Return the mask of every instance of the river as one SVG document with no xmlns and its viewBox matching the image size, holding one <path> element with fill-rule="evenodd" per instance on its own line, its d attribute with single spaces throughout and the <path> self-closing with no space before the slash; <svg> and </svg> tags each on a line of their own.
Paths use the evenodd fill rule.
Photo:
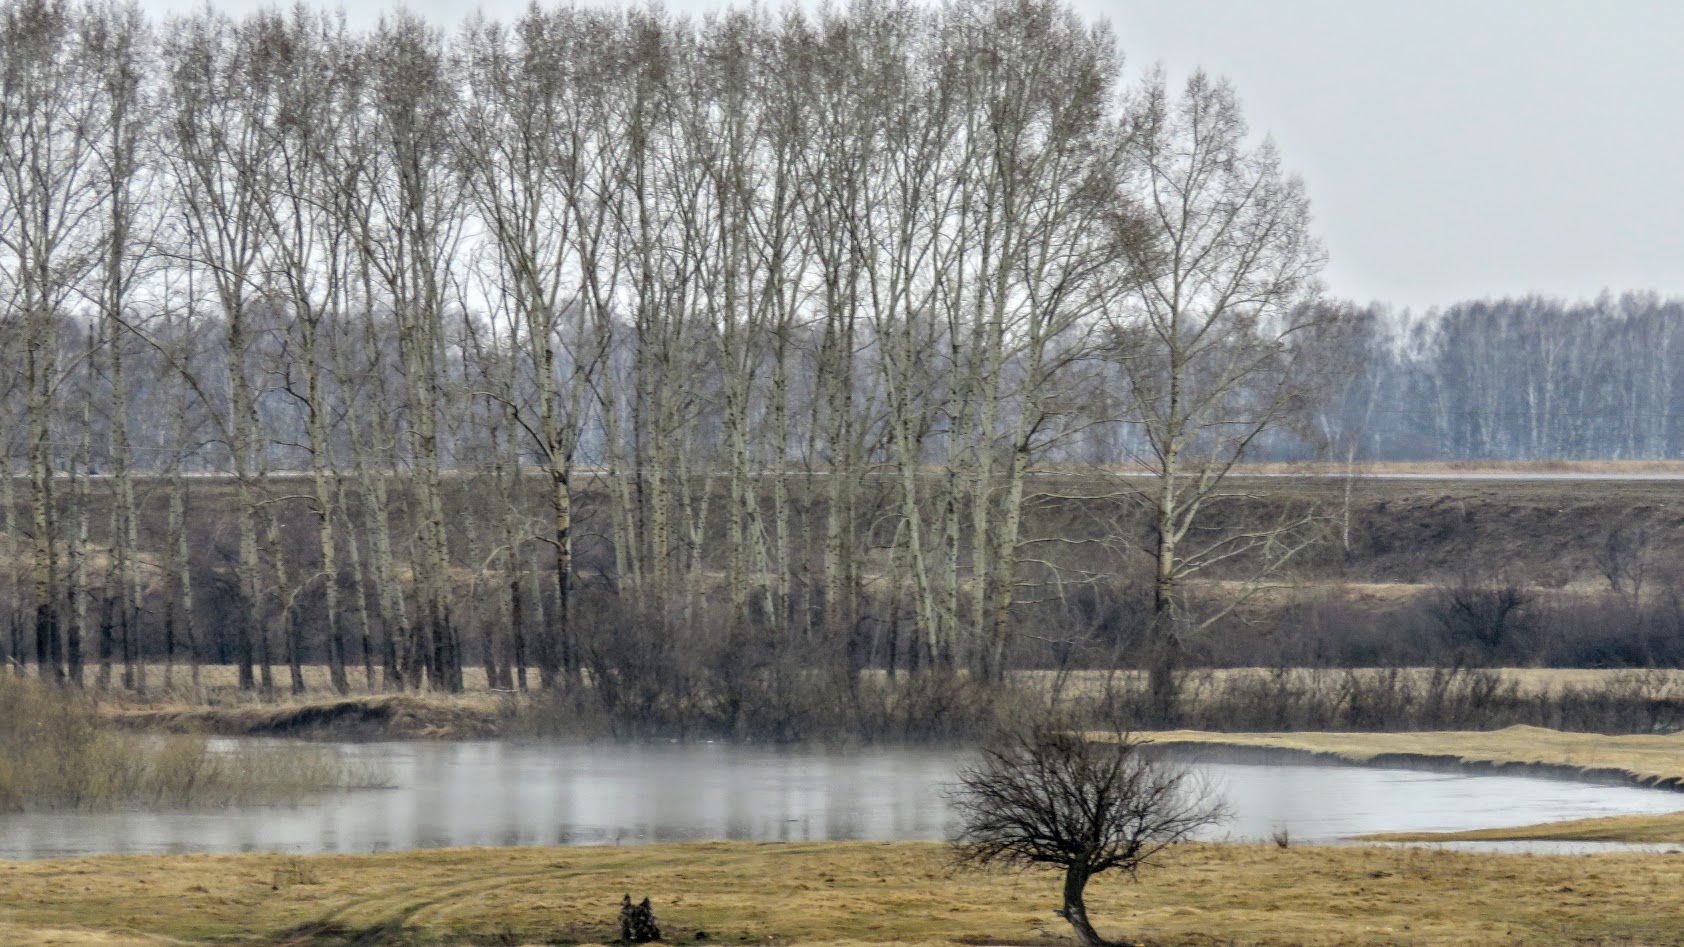
<svg viewBox="0 0 1684 947">
<path fill-rule="evenodd" d="M 603 845 L 716 839 L 774 841 L 945 839 L 957 828 L 943 791 L 970 756 L 965 751 L 923 748 L 775 748 L 725 744 L 586 744 L 486 741 L 342 744 L 339 752 L 382 771 L 391 788 L 328 793 L 301 805 L 194 810 L 25 813 L 0 816 L 0 858 L 33 859 L 104 853 L 250 852 L 353 853 L 465 846 Z M 1234 818 L 1205 834 L 1212 840 L 1260 840 L 1283 828 L 1295 842 L 1326 843 L 1370 832 L 1474 829 L 1607 815 L 1684 810 L 1684 796 L 1673 792 L 1535 778 L 1291 763 L 1261 765 L 1201 761 L 1191 766 L 1211 790 L 1225 796 Z"/>
</svg>

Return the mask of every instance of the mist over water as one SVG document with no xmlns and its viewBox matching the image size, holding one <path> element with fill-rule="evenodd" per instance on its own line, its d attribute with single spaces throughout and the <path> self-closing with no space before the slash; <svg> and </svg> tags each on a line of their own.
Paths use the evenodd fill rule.
<svg viewBox="0 0 1684 947">
<path fill-rule="evenodd" d="M 593 745 L 507 742 L 342 744 L 341 753 L 384 770 L 393 788 L 332 793 L 298 806 L 250 806 L 211 810 L 137 810 L 102 813 L 31 813 L 0 817 L 0 858 L 31 859 L 103 853 L 249 852 L 351 853 L 466 846 L 603 845 L 709 840 L 790 841 L 947 839 L 957 827 L 943 791 L 971 755 L 964 750 L 904 747 L 839 750 L 712 744 Z M 1368 832 L 1469 829 L 1605 815 L 1684 810 L 1684 796 L 1671 792 L 1530 778 L 1311 765 L 1265 765 L 1201 762 L 1195 767 L 1210 788 L 1227 798 L 1235 818 L 1204 836 L 1216 840 L 1260 840 L 1284 826 L 1296 842 L 1327 842 Z"/>
</svg>

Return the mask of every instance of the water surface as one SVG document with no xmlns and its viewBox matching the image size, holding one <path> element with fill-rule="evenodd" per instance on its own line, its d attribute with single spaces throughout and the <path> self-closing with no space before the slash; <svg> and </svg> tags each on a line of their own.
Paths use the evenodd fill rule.
<svg viewBox="0 0 1684 947">
<path fill-rule="evenodd" d="M 136 810 L 101 813 L 33 813 L 0 816 L 0 857 L 30 859 L 102 853 L 248 852 L 351 853 L 466 846 L 598 845 L 717 839 L 775 841 L 946 839 L 958 828 L 942 792 L 969 752 L 929 748 L 791 749 L 719 744 L 594 745 L 489 741 L 343 744 L 340 752 L 383 769 L 393 788 L 330 793 L 296 806 L 245 806 L 211 810 Z M 1259 840 L 1284 827 L 1296 842 L 1333 842 L 1350 835 L 1388 831 L 1449 831 L 1621 814 L 1684 810 L 1684 794 L 1534 778 L 1298 764 L 1261 765 L 1199 762 L 1194 768 L 1211 789 L 1227 798 L 1235 818 L 1205 834 L 1210 839 Z"/>
</svg>

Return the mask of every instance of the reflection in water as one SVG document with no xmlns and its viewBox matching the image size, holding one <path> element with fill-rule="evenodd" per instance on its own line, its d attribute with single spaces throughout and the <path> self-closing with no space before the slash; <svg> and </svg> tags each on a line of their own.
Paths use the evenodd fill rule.
<svg viewBox="0 0 1684 947">
<path fill-rule="evenodd" d="M 721 744 L 588 745 L 494 742 L 346 744 L 340 750 L 386 774 L 395 788 L 332 793 L 298 806 L 248 806 L 216 810 L 97 813 L 40 813 L 0 816 L 0 858 L 37 858 L 105 852 L 362 852 L 468 846 L 593 845 L 715 839 L 773 841 L 943 839 L 951 832 L 943 791 L 962 755 L 954 750 L 879 749 L 851 752 L 810 749 L 785 750 Z"/>
<path fill-rule="evenodd" d="M 715 839 L 773 841 L 943 839 L 956 828 L 942 792 L 968 754 L 951 750 L 880 748 L 852 751 L 765 748 L 720 744 L 603 746 L 545 743 L 479 742 L 343 745 L 340 750 L 389 774 L 394 789 L 331 793 L 305 805 L 212 810 L 0 815 L 0 858 L 37 858 L 108 852 L 366 852 L 460 846 L 596 845 Z M 1514 777 L 1468 776 L 1342 766 L 1201 764 L 1197 766 L 1212 789 L 1227 797 L 1236 817 L 1207 837 L 1257 840 L 1284 826 L 1296 841 L 1327 841 L 1365 832 L 1462 829 L 1684 808 L 1684 798 L 1668 792 Z"/>
</svg>

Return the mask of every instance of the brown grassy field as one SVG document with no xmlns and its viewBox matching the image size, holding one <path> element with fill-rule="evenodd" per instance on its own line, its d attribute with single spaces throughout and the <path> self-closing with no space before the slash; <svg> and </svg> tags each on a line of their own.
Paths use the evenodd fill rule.
<svg viewBox="0 0 1684 947">
<path fill-rule="evenodd" d="M 1684 473 L 1684 462 L 1667 460 L 1548 460 L 1544 461 L 1390 461 L 1362 462 L 1352 465 L 1348 470 L 1362 476 L 1412 475 L 1530 474 L 1622 475 L 1676 475 Z M 1264 474 L 1270 475 L 1301 474 L 1324 476 L 1339 476 L 1347 473 L 1347 465 L 1334 462 L 1318 462 L 1305 464 L 1265 463 L 1239 465 L 1234 471 L 1237 476 Z"/>
<path fill-rule="evenodd" d="M 1059 881 L 1053 873 L 955 873 L 942 846 L 933 843 L 697 844 L 625 848 L 446 850 L 370 856 L 129 856 L 0 865 L 0 941 L 22 947 L 66 944 L 111 945 L 278 944 L 319 946 L 388 944 L 485 945 L 608 943 L 616 937 L 615 919 L 621 895 L 650 896 L 669 944 L 816 944 L 1058 945 L 1069 942 L 1064 924 L 1054 915 Z M 1090 887 L 1089 906 L 1103 934 L 1149 945 L 1305 945 L 1674 944 L 1684 942 L 1684 859 L 1655 855 L 1555 857 L 1482 855 L 1404 848 L 1185 845 L 1174 850 L 1137 884 L 1104 875 Z"/>
<path fill-rule="evenodd" d="M 1641 680 L 1658 689 L 1673 686 L 1684 687 L 1684 669 L 1530 668 L 1492 668 L 1503 684 L 1514 683 L 1522 695 L 1546 695 L 1572 688 L 1596 690 L 1625 681 Z M 1067 676 L 1066 693 L 1102 693 L 1108 680 L 1133 683 L 1143 679 L 1144 672 L 1124 671 L 1072 671 Z M 1219 687 L 1237 676 L 1278 673 L 1274 668 L 1218 668 L 1189 671 L 1189 686 L 1196 692 L 1203 682 Z M 1314 669 L 1302 668 L 1289 671 L 1292 680 L 1307 687 L 1323 686 L 1346 675 L 1347 669 Z M 1014 674 L 1017 681 L 1051 687 L 1055 674 L 1049 671 L 1025 671 Z M 1422 682 L 1433 674 L 1433 668 L 1405 668 L 1397 670 Z M 1389 673 L 1394 669 L 1354 669 L 1358 675 Z"/>
<path fill-rule="evenodd" d="M 1675 478 L 1684 475 L 1684 461 L 1556 461 L 1501 463 L 1372 463 L 1352 468 L 1363 476 L 1348 481 L 1345 464 L 1258 464 L 1235 468 L 1233 485 L 1255 515 L 1266 515 L 1278 505 L 1314 503 L 1333 515 L 1348 518 L 1350 545 L 1335 555 L 1312 555 L 1298 563 L 1304 580 L 1332 588 L 1343 582 L 1420 586 L 1461 575 L 1471 567 L 1496 565 L 1524 584 L 1553 589 L 1577 582 L 1596 584 L 1588 556 L 1610 527 L 1643 525 L 1653 532 L 1653 565 L 1684 569 L 1676 551 L 1684 534 L 1684 494 Z M 190 518 L 195 535 L 212 535 L 232 522 L 233 478 L 194 478 Z M 1114 471 L 1097 476 L 1090 468 L 1052 468 L 1033 474 L 1038 487 L 1074 496 L 1115 493 Z M 1071 504 L 1034 503 L 1025 526 L 1025 535 L 1071 536 L 1091 519 Z M 311 492 L 308 476 L 271 473 L 267 488 L 293 506 Z M 603 515 L 604 491 L 583 480 L 576 514 L 582 520 Z M 103 582 L 108 539 L 97 534 L 90 549 L 91 582 Z M 447 489 L 467 491 L 452 498 L 453 508 L 472 509 L 476 484 L 447 482 Z M 164 573 L 155 551 L 142 551 L 148 582 Z M 461 561 L 452 565 L 464 593 L 478 564 Z M 797 476 L 785 485 L 797 495 L 812 487 L 809 480 Z M 96 524 L 108 520 L 97 490 L 92 518 Z M 150 495 L 150 517 L 159 517 L 161 491 Z M 0 561 L 0 572 L 27 568 L 26 558 L 14 563 Z M 1478 480 L 1468 476 L 1496 474 L 1506 479 Z M 28 484 L 15 484 L 21 504 Z"/>
<path fill-rule="evenodd" d="M 276 690 L 282 696 L 267 702 L 258 692 L 243 692 L 238 689 L 238 668 L 234 665 L 205 664 L 201 666 L 199 687 L 192 686 L 188 665 L 177 663 L 170 684 L 165 686 L 164 664 L 150 662 L 146 668 L 148 695 L 143 699 L 119 693 L 112 698 L 139 705 L 164 705 L 175 703 L 222 705 L 285 702 L 288 698 L 288 669 L 283 665 L 274 668 Z M 324 664 L 304 664 L 302 671 L 307 693 L 317 695 L 332 693 L 329 667 Z M 380 669 L 376 666 L 374 688 L 370 691 L 361 667 L 352 667 L 347 669 L 350 691 L 354 694 L 380 693 Z M 470 693 L 488 691 L 483 667 L 469 666 L 463 668 L 464 689 Z M 536 688 L 538 675 L 533 670 L 530 683 Z"/>
<path fill-rule="evenodd" d="M 1684 785 L 1684 734 L 1607 736 L 1602 734 L 1565 732 L 1526 726 L 1515 726 L 1493 731 L 1376 733 L 1370 732 L 1311 733 L 1216 733 L 1197 731 L 1170 731 L 1145 735 L 1158 744 L 1188 747 L 1220 746 L 1282 750 L 1327 757 L 1351 763 L 1436 762 L 1467 766 L 1538 767 L 1572 771 L 1586 779 L 1611 779 L 1649 785 Z"/>
<path fill-rule="evenodd" d="M 1684 812 L 1654 815 L 1636 815 L 1574 820 L 1525 826 L 1452 832 L 1421 832 L 1379 833 L 1355 837 L 1363 841 L 1390 842 L 1503 841 L 1538 841 L 1684 844 Z"/>
</svg>

